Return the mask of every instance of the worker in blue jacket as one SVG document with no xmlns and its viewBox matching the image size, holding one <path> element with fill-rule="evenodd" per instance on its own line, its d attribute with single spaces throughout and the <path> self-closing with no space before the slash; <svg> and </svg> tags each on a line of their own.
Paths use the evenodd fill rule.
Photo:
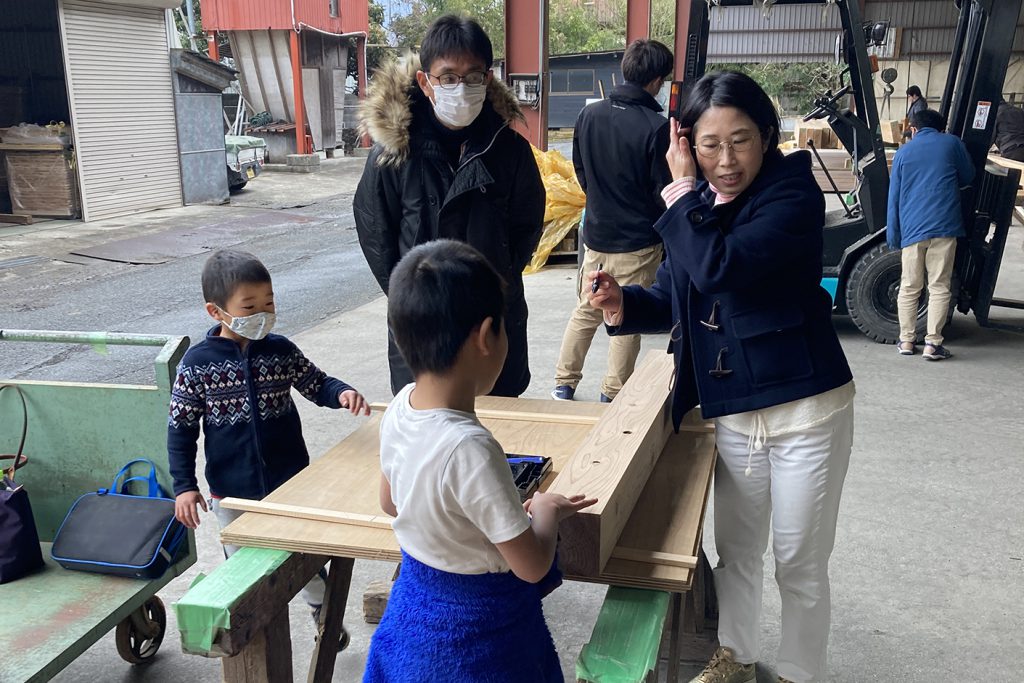
<svg viewBox="0 0 1024 683">
<path fill-rule="evenodd" d="M 887 243 L 890 249 L 902 249 L 902 275 L 897 303 L 900 325 L 900 340 L 896 348 L 901 355 L 914 355 L 916 342 L 916 325 L 920 296 L 926 282 L 929 294 L 925 343 L 923 357 L 928 360 L 944 360 L 952 355 L 943 345 L 942 331 L 946 321 L 951 297 L 950 285 L 958 238 L 965 235 L 959 190 L 974 179 L 975 169 L 962 140 L 945 132 L 945 120 L 939 112 L 925 109 L 915 113 L 911 121 L 912 140 L 898 150 L 893 162 L 888 201 Z"/>
</svg>

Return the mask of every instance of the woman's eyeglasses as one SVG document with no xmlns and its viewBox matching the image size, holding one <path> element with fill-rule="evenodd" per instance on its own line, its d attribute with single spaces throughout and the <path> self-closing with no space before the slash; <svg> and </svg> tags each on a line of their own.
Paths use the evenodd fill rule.
<svg viewBox="0 0 1024 683">
<path fill-rule="evenodd" d="M 702 157 L 709 158 L 718 158 L 721 154 L 723 150 L 727 147 L 735 153 L 742 153 L 748 151 L 752 148 L 755 138 L 752 136 L 748 137 L 718 142 L 710 140 L 698 142 L 696 146 L 697 151 Z"/>
<path fill-rule="evenodd" d="M 464 83 L 468 86 L 480 86 L 485 84 L 487 74 L 485 72 L 476 71 L 463 75 L 450 72 L 439 75 L 427 74 L 438 82 L 439 86 L 445 89 L 452 89 L 457 87 L 460 83 Z"/>
</svg>

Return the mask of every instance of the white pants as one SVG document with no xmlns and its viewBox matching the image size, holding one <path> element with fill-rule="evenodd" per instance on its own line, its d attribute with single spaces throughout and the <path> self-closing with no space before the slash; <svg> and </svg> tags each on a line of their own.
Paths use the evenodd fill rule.
<svg viewBox="0 0 1024 683">
<path fill-rule="evenodd" d="M 326 571 L 322 567 L 318 574 L 313 577 L 302 590 L 300 594 L 304 601 L 311 607 L 322 607 L 326 590 Z M 222 530 L 233 521 L 239 517 L 244 512 L 221 507 L 219 499 L 213 498 L 208 501 L 220 528 Z M 227 544 L 223 544 L 225 557 L 229 557 L 238 550 L 239 546 Z"/>
<path fill-rule="evenodd" d="M 771 522 L 777 581 L 781 596 L 781 639 L 777 663 L 779 676 L 801 683 L 826 680 L 828 639 L 830 627 L 830 594 L 828 563 L 834 544 L 838 510 L 852 447 L 854 411 L 852 403 L 823 424 L 810 429 L 767 439 L 762 448 L 753 452 L 750 477 L 745 475 L 749 452 L 749 437 L 716 424 L 718 455 L 715 473 L 715 543 L 720 559 L 713 573 L 719 602 L 719 644 L 733 650 L 737 661 L 746 664 L 758 661 L 764 560 Z"/>
</svg>

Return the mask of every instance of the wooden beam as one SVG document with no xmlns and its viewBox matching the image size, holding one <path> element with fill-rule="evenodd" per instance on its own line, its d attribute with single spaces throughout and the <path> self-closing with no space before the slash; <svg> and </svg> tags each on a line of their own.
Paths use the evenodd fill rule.
<svg viewBox="0 0 1024 683">
<path fill-rule="evenodd" d="M 698 557 L 683 555 L 617 546 L 613 551 L 611 556 L 617 559 L 685 568 L 690 569 L 696 569 L 698 562 Z"/>
<path fill-rule="evenodd" d="M 231 609 L 229 630 L 222 631 L 217 640 L 218 649 L 230 658 L 244 652 L 282 610 L 287 618 L 287 604 L 312 578 L 327 562 L 328 557 L 309 554 L 293 554 L 276 571 L 247 594 Z M 227 679 L 228 665 L 224 664 L 226 680 L 254 680 L 250 679 Z M 289 650 L 288 680 L 291 680 L 291 667 Z M 288 640 L 286 620 L 284 637 Z M 245 670 L 251 669 L 252 665 L 247 664 Z M 263 680 L 279 680 L 273 678 Z"/>
<path fill-rule="evenodd" d="M 327 580 L 323 607 L 321 611 L 316 644 L 313 653 L 307 683 L 329 683 L 333 678 L 335 664 L 354 564 L 354 559 L 334 557 L 331 561 Z"/>
<path fill-rule="evenodd" d="M 236 498 L 221 498 L 220 506 L 227 509 L 297 518 L 348 524 L 373 528 L 391 530 L 393 519 L 383 515 L 369 515 L 336 511 L 309 507 Z"/>
<path fill-rule="evenodd" d="M 33 219 L 31 215 L 4 214 L 0 212 L 0 223 L 8 223 L 22 225 L 30 225 L 33 223 Z"/>
<path fill-rule="evenodd" d="M 269 620 L 254 636 L 251 642 L 236 655 L 223 659 L 223 679 L 225 683 L 265 683 L 272 682 L 292 683 L 293 679 L 290 629 L 287 602 L 283 607 L 279 606 L 276 612 Z"/>
<path fill-rule="evenodd" d="M 586 576 L 599 576 L 610 558 L 621 534 L 671 432 L 669 383 L 673 368 L 673 358 L 666 353 L 652 352 L 647 355 L 612 403 L 599 423 L 595 425 L 547 490 L 565 495 L 584 494 L 598 499 L 598 503 L 561 522 L 560 556 L 568 573 Z"/>
<path fill-rule="evenodd" d="M 593 425 L 598 423 L 601 418 L 597 416 L 583 415 L 569 415 L 550 413 L 510 411 L 479 408 L 474 411 L 479 419 L 507 420 L 563 424 L 572 424 Z M 388 403 L 371 403 L 370 407 L 372 411 L 382 412 L 388 407 Z"/>
</svg>

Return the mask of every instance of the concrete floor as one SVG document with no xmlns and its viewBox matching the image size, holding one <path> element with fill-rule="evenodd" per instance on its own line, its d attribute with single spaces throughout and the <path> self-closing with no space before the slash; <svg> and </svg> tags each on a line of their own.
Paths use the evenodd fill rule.
<svg viewBox="0 0 1024 683">
<path fill-rule="evenodd" d="M 979 327 L 973 318 L 957 314 L 946 341 L 957 357 L 934 365 L 867 341 L 844 317 L 835 322 L 855 375 L 858 387 L 855 450 L 845 490 L 832 568 L 833 598 L 830 681 L 1016 681 L 1024 668 L 1024 461 L 1020 426 L 1024 421 L 1024 336 Z M 320 366 L 360 388 L 372 401 L 389 399 L 385 344 L 385 301 L 380 297 L 289 332 L 296 343 Z M 156 661 L 146 667 L 129 667 L 117 657 L 112 636 L 105 637 L 57 677 L 57 681 L 220 681 L 219 661 L 181 654 L 172 612 L 168 636 Z M 525 280 L 531 308 L 530 337 L 533 379 L 527 397 L 546 398 L 564 325 L 573 305 L 575 270 L 553 267 Z M 573 660 L 588 638 L 603 595 L 602 587 L 569 583 L 546 600 L 546 610 L 568 681 L 574 678 Z M 356 564 L 347 622 L 353 644 L 338 659 L 334 681 L 359 681 L 372 629 L 359 619 L 362 588 L 371 580 L 389 577 L 394 565 L 361 561 Z M 299 402 L 310 453 L 321 454 L 359 425 L 355 418 Z M 763 640 L 758 682 L 774 681 L 774 653 L 778 643 L 778 599 L 770 554 L 766 558 L 765 606 L 761 624 Z M 167 604 L 177 600 L 199 572 L 210 573 L 221 561 L 215 525 L 209 516 L 198 531 L 199 563 L 162 592 Z M 1014 228 L 1006 254 L 998 295 L 1024 299 L 1024 229 Z M 304 678 L 314 632 L 303 605 L 293 604 L 291 611 L 296 678 Z M 596 400 L 607 340 L 598 334 L 578 396 L 584 400 Z M 715 562 L 711 506 L 704 547 Z M 644 349 L 664 350 L 665 338 L 645 338 Z M 996 312 L 1002 319 L 1024 324 L 1022 312 Z M 338 197 L 322 218 L 334 213 L 349 201 Z M 44 309 L 34 327 L 52 326 Z M 320 245 L 312 250 L 339 250 L 338 244 Z M 299 288 L 303 280 L 297 274 L 288 287 Z"/>
</svg>

